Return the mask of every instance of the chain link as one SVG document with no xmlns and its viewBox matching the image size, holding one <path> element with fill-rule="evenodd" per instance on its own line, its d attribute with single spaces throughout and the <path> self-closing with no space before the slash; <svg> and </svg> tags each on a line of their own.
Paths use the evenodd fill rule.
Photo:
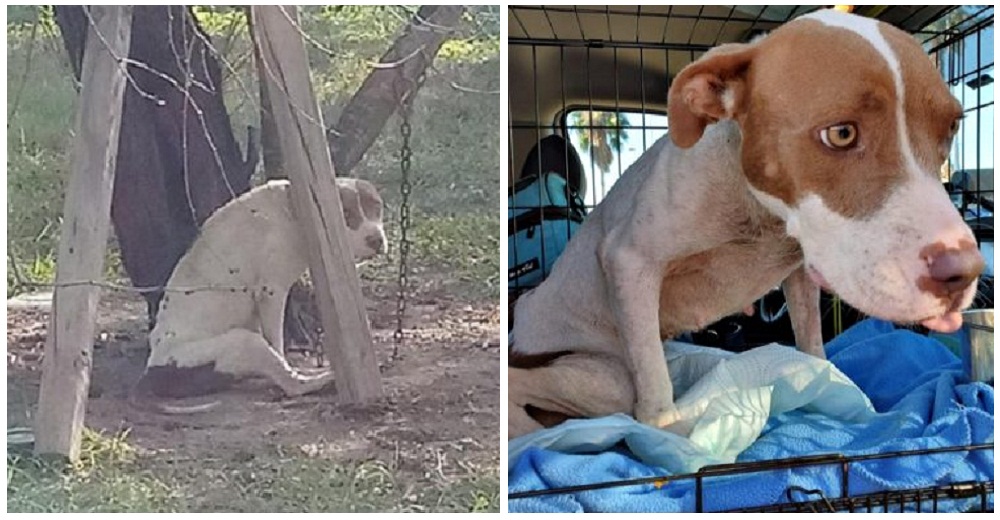
<svg viewBox="0 0 1000 520">
<path fill-rule="evenodd" d="M 401 173 L 399 219 L 400 232 L 397 305 L 396 314 L 397 327 L 393 335 L 393 347 L 391 355 L 385 368 L 391 367 L 399 357 L 399 352 L 404 343 L 405 338 L 404 329 L 404 320 L 407 306 L 406 295 L 409 285 L 408 275 L 409 273 L 408 262 L 410 246 L 409 231 L 411 221 L 409 197 L 412 191 L 410 176 L 412 157 L 411 141 L 412 131 L 411 121 L 413 99 L 423 81 L 423 74 L 416 81 L 410 80 L 402 80 L 405 85 L 400 97 L 401 118 L 400 131 L 401 140 L 400 163 Z"/>
</svg>

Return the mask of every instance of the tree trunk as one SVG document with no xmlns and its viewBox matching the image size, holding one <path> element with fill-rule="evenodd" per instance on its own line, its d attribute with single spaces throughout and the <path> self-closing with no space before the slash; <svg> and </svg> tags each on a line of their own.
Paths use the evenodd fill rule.
<svg viewBox="0 0 1000 520">
<path fill-rule="evenodd" d="M 125 95 L 112 206 L 112 218 L 121 251 L 124 268 L 135 286 L 164 286 L 176 263 L 196 237 L 198 226 L 216 209 L 235 196 L 249 189 L 249 180 L 258 160 L 253 135 L 249 135 L 247 157 L 245 161 L 236 141 L 223 100 L 220 67 L 208 44 L 208 36 L 201 31 L 190 11 L 182 6 L 136 6 L 133 15 L 129 73 L 131 77 Z M 89 21 L 80 6 L 55 6 L 55 12 L 71 62 L 77 75 Z M 161 292 L 146 293 L 151 319 L 155 314 Z"/>
<path fill-rule="evenodd" d="M 416 82 L 431 64 L 441 46 L 451 33 L 447 30 L 456 26 L 464 10 L 464 6 L 422 6 L 403 34 L 395 41 L 392 47 L 379 61 L 384 64 L 400 64 L 394 67 L 376 68 L 370 73 L 344 110 L 328 138 L 334 162 L 334 170 L 338 176 L 349 176 L 350 172 L 373 143 L 390 117 L 396 110 L 403 98 L 415 92 Z"/>
<path fill-rule="evenodd" d="M 267 72 L 261 58 L 260 49 L 254 37 L 254 24 L 250 6 L 245 6 L 245 14 L 248 26 L 248 32 L 253 40 L 253 50 L 254 62 L 257 73 L 260 102 L 261 137 L 260 141 L 263 162 L 264 174 L 267 179 L 286 179 L 287 175 L 283 173 L 281 151 L 277 127 L 268 91 L 268 82 Z"/>
</svg>

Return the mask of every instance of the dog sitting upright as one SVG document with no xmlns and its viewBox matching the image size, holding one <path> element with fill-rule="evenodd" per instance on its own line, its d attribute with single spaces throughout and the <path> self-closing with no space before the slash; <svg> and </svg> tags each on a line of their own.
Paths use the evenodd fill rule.
<svg viewBox="0 0 1000 520">
<path fill-rule="evenodd" d="M 799 18 L 752 43 L 719 46 L 682 70 L 673 80 L 668 97 L 669 135 L 657 142 L 629 169 L 574 236 L 546 282 L 520 298 L 515 309 L 509 376 L 509 437 L 515 437 L 541 427 L 525 407 L 577 418 L 626 413 L 649 425 L 667 427 L 678 419 L 661 341 L 686 331 L 698 330 L 724 316 L 739 312 L 780 283 L 787 298 L 798 349 L 824 358 L 818 291 L 821 286 L 867 314 L 896 322 L 918 323 L 937 331 L 953 331 L 961 325 L 960 311 L 971 303 L 983 261 L 972 234 L 951 203 L 937 176 L 959 126 L 962 110 L 926 54 L 910 35 L 876 20 L 824 10 Z M 513 368 L 528 357 L 549 361 L 537 368 Z"/>
<path fill-rule="evenodd" d="M 292 212 L 289 181 L 271 181 L 244 194 L 219 209 L 207 219 L 191 248 L 179 261 L 172 274 L 160 304 L 156 325 L 150 334 L 150 354 L 145 371 L 136 392 L 171 397 L 200 395 L 217 390 L 235 378 L 254 375 L 267 377 L 290 396 L 313 392 L 332 382 L 332 370 L 320 369 L 306 373 L 293 369 L 284 358 L 283 331 L 284 310 L 289 289 L 308 268 L 303 232 Z M 359 179 L 337 178 L 352 256 L 360 262 L 386 250 L 386 241 L 382 221 L 382 201 L 372 183 Z M 208 285 L 225 288 L 205 290 Z"/>
</svg>

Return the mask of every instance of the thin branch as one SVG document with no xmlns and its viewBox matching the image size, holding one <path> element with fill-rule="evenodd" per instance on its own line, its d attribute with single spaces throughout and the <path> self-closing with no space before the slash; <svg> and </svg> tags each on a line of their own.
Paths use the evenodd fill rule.
<svg viewBox="0 0 1000 520">
<path fill-rule="evenodd" d="M 470 93 L 493 95 L 497 95 L 501 94 L 502 90 L 487 90 L 479 89 L 472 87 L 467 87 L 459 84 L 453 81 L 449 81 L 449 85 L 456 90 L 463 92 Z"/>
<path fill-rule="evenodd" d="M 11 266 L 11 271 L 19 289 L 27 286 L 30 284 L 20 271 L 19 263 L 10 246 L 8 246 L 7 255 L 8 261 Z"/>
<path fill-rule="evenodd" d="M 375 69 L 391 69 L 400 67 L 414 58 L 424 53 L 426 46 L 421 46 L 408 55 L 394 62 L 367 62 L 369 66 Z M 425 55 L 425 58 L 430 60 L 432 58 Z"/>
</svg>

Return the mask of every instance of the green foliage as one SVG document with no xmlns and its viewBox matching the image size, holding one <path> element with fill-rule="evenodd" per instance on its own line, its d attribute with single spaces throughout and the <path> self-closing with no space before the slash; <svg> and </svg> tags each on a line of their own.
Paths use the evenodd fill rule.
<svg viewBox="0 0 1000 520">
<path fill-rule="evenodd" d="M 140 467 L 134 450 L 125 442 L 125 433 L 107 437 L 85 429 L 80 462 L 72 465 L 27 455 L 8 454 L 7 508 L 12 512 L 133 512 L 156 511 L 173 512 L 178 510 L 179 496 L 176 490 Z"/>
<path fill-rule="evenodd" d="M 630 121 L 619 113 L 598 111 L 574 111 L 572 115 L 571 125 L 576 127 L 573 131 L 577 134 L 583 152 L 590 152 L 595 161 L 595 165 L 603 172 L 607 172 L 614 160 L 615 154 L 619 153 L 623 143 L 628 140 L 628 134 L 621 130 L 631 127 Z"/>
<path fill-rule="evenodd" d="M 58 35 L 58 29 L 54 17 L 54 11 L 52 6 L 17 6 L 7 5 L 7 20 L 8 42 L 10 46 L 12 33 L 20 36 L 24 36 L 31 32 L 34 25 L 38 25 L 39 34 L 49 37 Z"/>
<path fill-rule="evenodd" d="M 247 22 L 245 8 L 241 6 L 192 6 L 192 10 L 198 23 L 203 30 L 211 36 L 221 36 L 235 29 L 245 31 L 247 27 Z"/>
<path fill-rule="evenodd" d="M 481 259 L 489 246 L 494 263 L 498 263 L 499 225 L 483 226 L 483 217 L 499 223 L 500 203 L 500 95 L 457 90 L 453 85 L 485 91 L 500 91 L 499 30 L 499 6 L 469 6 L 454 38 L 445 44 L 415 101 L 413 112 L 412 204 L 435 231 L 474 249 L 459 271 L 463 279 L 480 278 L 472 285 L 492 291 L 500 269 Z M 8 248 L 18 263 L 18 271 L 32 282 L 47 283 L 53 280 L 64 187 L 67 179 L 76 94 L 68 62 L 55 26 L 52 31 L 37 31 L 30 64 L 27 60 L 31 25 L 38 16 L 51 22 L 51 8 L 8 7 L 8 106 L 19 106 L 8 122 Z M 310 6 L 299 8 L 315 89 L 326 123 L 332 125 L 346 103 L 412 17 L 419 6 Z M 259 126 L 257 78 L 253 69 L 244 8 L 215 6 L 195 8 L 196 17 L 222 55 L 225 98 L 237 139 L 244 139 L 246 125 Z M 379 188 L 390 210 L 398 207 L 400 183 L 400 119 L 394 116 L 351 175 L 372 180 Z M 109 273 L 118 274 L 120 262 L 113 250 L 108 259 Z M 396 213 L 386 212 L 387 227 L 394 233 Z M 8 268 L 8 292 L 17 289 L 12 270 Z M 432 262 L 439 253 L 429 253 L 420 257 Z"/>
<path fill-rule="evenodd" d="M 493 215 L 450 217 L 433 217 L 415 214 L 414 219 L 413 245 L 414 253 L 418 261 L 423 264 L 437 266 L 440 270 L 452 272 L 452 280 L 468 287 L 468 291 L 484 296 L 498 298 L 500 285 L 499 246 L 500 221 Z"/>
<path fill-rule="evenodd" d="M 22 32 L 20 37 L 9 37 L 7 87 L 10 94 L 8 111 L 7 158 L 7 210 L 8 258 L 16 258 L 20 272 L 30 281 L 49 284 L 54 278 L 54 266 L 63 201 L 63 193 L 69 166 L 70 134 L 75 106 L 75 94 L 71 73 L 60 54 L 61 46 L 50 37 L 36 34 L 32 62 L 26 63 L 29 32 Z M 13 272 L 8 269 L 8 294 L 12 288 Z"/>
</svg>

